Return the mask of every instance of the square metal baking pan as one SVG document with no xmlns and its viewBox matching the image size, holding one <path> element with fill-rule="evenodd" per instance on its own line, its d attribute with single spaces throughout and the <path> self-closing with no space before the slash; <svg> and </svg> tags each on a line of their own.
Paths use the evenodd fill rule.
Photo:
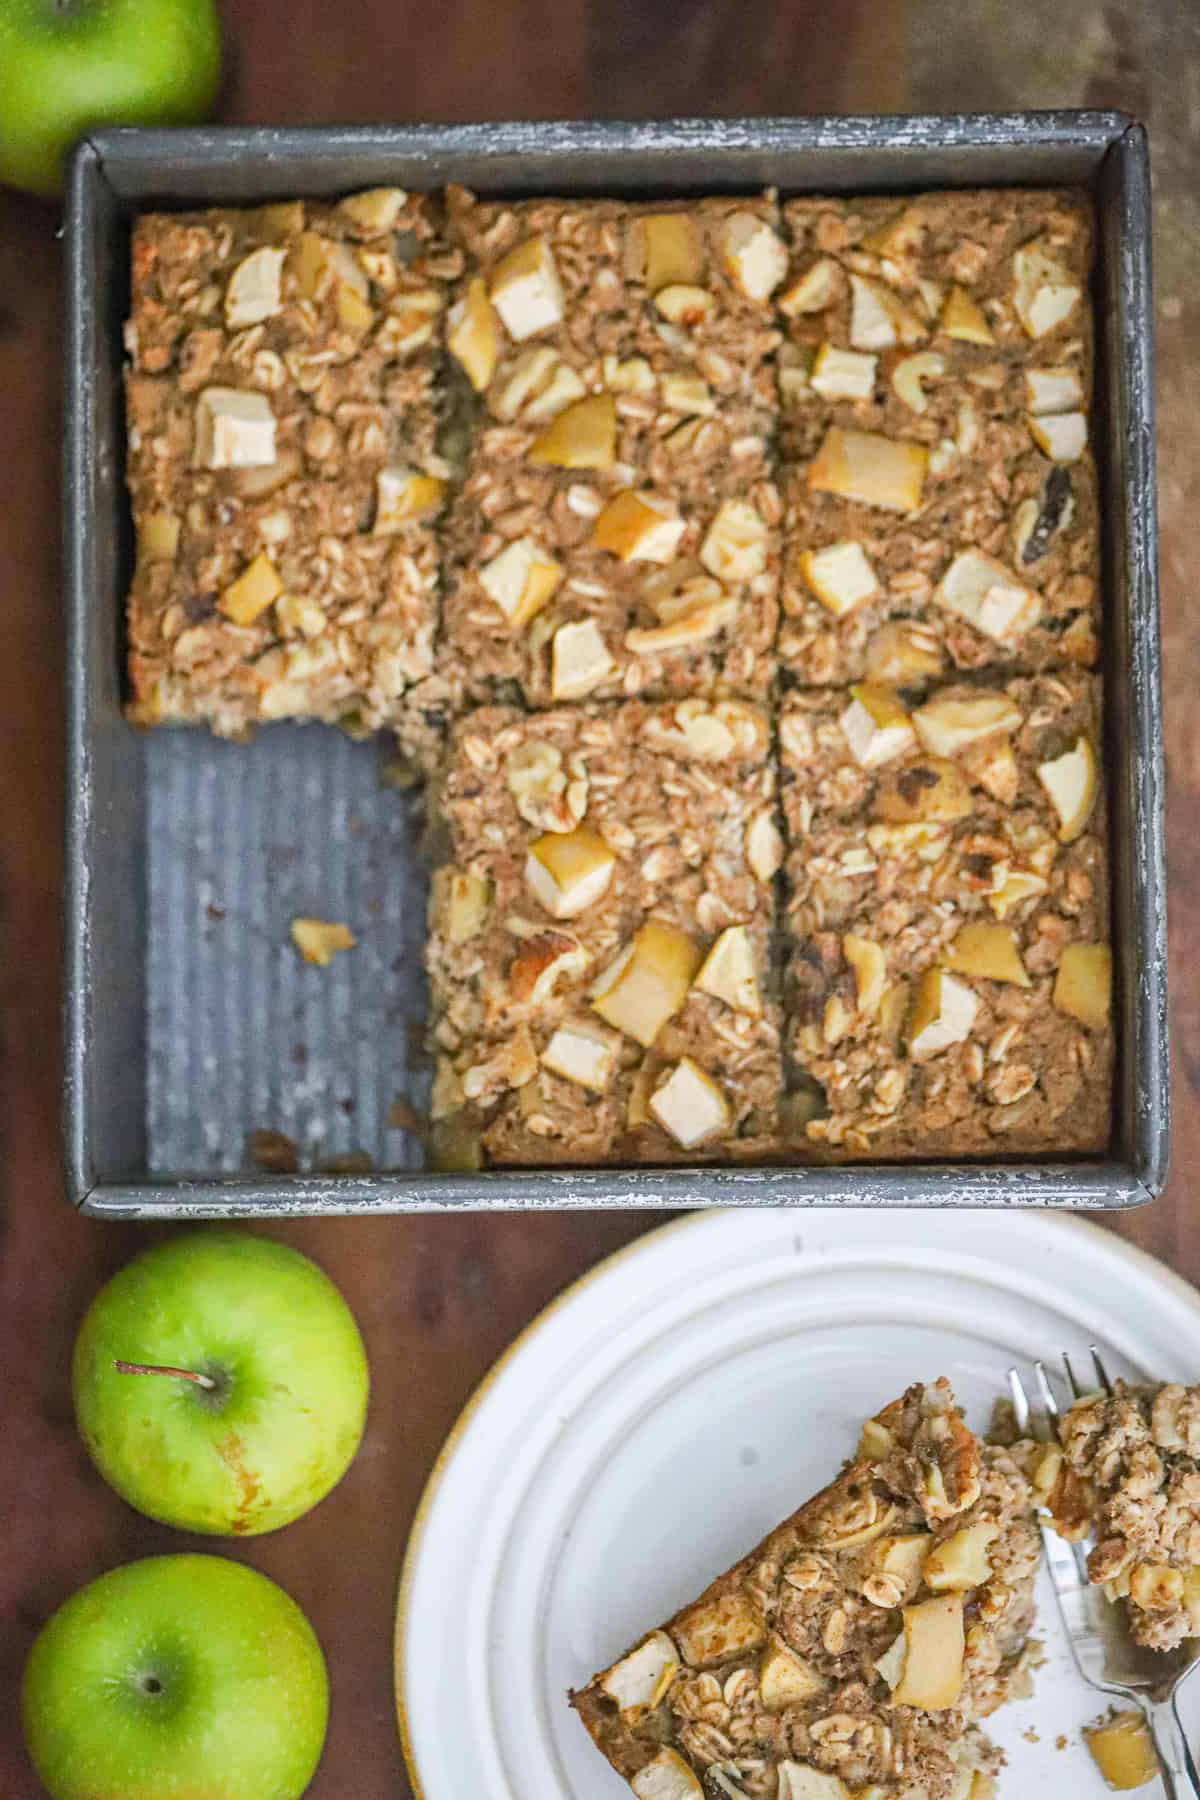
<svg viewBox="0 0 1200 1800">
<path fill-rule="evenodd" d="M 576 124 L 102 132 L 81 144 L 73 161 L 66 223 L 69 284 L 65 501 L 69 749 L 67 844 L 65 1142 L 70 1199 L 86 1213 L 113 1218 L 185 1218 L 477 1207 L 536 1208 L 809 1203 L 1126 1207 L 1152 1199 L 1165 1179 L 1169 1135 L 1160 655 L 1157 588 L 1148 150 L 1143 129 L 1116 112 L 1033 112 L 1009 115 Z M 378 751 L 315 728 L 271 728 L 250 745 L 219 744 L 200 731 L 139 735 L 121 720 L 122 617 L 131 539 L 123 482 L 121 327 L 128 300 L 129 217 L 138 210 L 333 194 L 382 183 L 433 189 L 450 181 L 486 192 L 657 195 L 749 190 L 879 192 L 955 186 L 1084 184 L 1095 194 L 1099 216 L 1097 433 L 1104 517 L 1106 726 L 1112 830 L 1119 1065 L 1112 1146 L 1103 1160 L 832 1169 L 622 1170 L 434 1174 L 423 1171 L 416 1139 L 388 1126 L 388 1101 L 399 1092 L 421 1099 L 409 1048 L 419 1015 L 423 888 L 411 802 L 379 785 Z M 383 1173 L 270 1176 L 244 1169 L 245 1135 L 255 1127 L 283 1128 L 313 1157 L 364 1149 Z M 287 921 L 296 911 L 353 920 L 360 948 L 325 971 L 306 971 L 287 944 Z"/>
</svg>

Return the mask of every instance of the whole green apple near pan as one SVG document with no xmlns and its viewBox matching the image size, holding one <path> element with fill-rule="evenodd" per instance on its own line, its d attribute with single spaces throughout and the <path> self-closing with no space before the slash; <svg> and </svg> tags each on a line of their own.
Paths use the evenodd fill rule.
<svg viewBox="0 0 1200 1800">
<path fill-rule="evenodd" d="M 54 1614 L 37 1639 L 26 1665 L 22 1693 L 23 1724 L 31 1758 L 52 1800 L 298 1800 L 312 1778 L 322 1751 L 328 1718 L 328 1680 L 320 1644 L 303 1613 L 283 1590 L 258 1572 L 218 1556 L 187 1554 L 151 1558 L 120 1567 L 79 1591 Z"/>
<path fill-rule="evenodd" d="M 215 0 L 0 0 L 0 180 L 48 196 L 61 191 L 66 155 L 77 139 L 101 125 L 176 125 L 196 122 L 209 114 L 219 87 L 221 60 L 220 28 Z"/>
<path fill-rule="evenodd" d="M 154 1519 L 193 1532 L 246 1536 L 277 1530 L 314 1507 L 344 1475 L 361 1441 L 369 1396 L 366 1352 L 352 1314 L 333 1282 L 304 1255 L 269 1239 L 217 1229 L 184 1235 L 152 1248 L 119 1271 L 94 1299 L 78 1334 L 73 1361 L 74 1403 L 79 1430 L 100 1473 L 129 1504 Z"/>
</svg>

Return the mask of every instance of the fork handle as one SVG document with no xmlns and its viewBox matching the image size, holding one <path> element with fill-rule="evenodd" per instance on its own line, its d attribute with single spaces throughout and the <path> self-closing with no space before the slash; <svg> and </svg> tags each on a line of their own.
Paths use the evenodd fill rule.
<svg viewBox="0 0 1200 1800">
<path fill-rule="evenodd" d="M 1146 1718 L 1160 1764 L 1166 1800 L 1200 1800 L 1200 1777 L 1186 1741 L 1182 1725 L 1171 1700 L 1147 1705 L 1145 1709 Z"/>
</svg>

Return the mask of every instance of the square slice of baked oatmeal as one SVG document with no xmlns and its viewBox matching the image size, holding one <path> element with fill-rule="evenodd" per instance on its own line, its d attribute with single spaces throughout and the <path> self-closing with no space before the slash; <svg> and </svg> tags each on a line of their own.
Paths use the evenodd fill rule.
<svg viewBox="0 0 1200 1800">
<path fill-rule="evenodd" d="M 780 717 L 781 795 L 789 836 L 783 920 L 787 959 L 788 1128 L 796 1147 L 821 1157 L 924 1158 L 1101 1150 L 1110 1130 L 1113 1045 L 1110 1005 L 1109 903 L 1098 686 L 1094 676 L 1071 672 L 942 687 L 914 705 L 898 690 L 874 684 L 790 695 Z"/>
<path fill-rule="evenodd" d="M 493 707 L 467 715 L 455 728 L 436 799 L 440 828 L 427 949 L 437 1067 L 434 1091 L 435 1157 L 444 1166 L 733 1160 L 762 1156 L 774 1133 L 780 1086 L 780 1021 L 771 950 L 776 875 L 782 855 L 767 718 L 746 702 L 694 700 L 582 707 L 529 715 Z"/>
<path fill-rule="evenodd" d="M 298 200 L 240 210 L 142 215 L 134 229 L 127 374 L 128 476 L 136 537 L 136 565 L 128 603 L 131 715 L 139 724 L 204 724 L 233 737 L 274 719 L 317 719 L 358 731 L 405 724 L 411 694 L 432 676 L 439 570 L 435 525 L 452 471 L 439 450 L 441 344 L 450 284 L 462 258 L 445 243 L 432 202 L 390 187 L 328 203 Z"/>
<path fill-rule="evenodd" d="M 474 700 L 519 699 L 539 707 L 586 698 L 732 693 L 762 697 L 774 676 L 780 505 L 771 462 L 777 406 L 772 357 L 779 335 L 770 300 L 788 265 L 773 201 L 761 197 L 631 205 L 609 200 L 481 202 L 461 192 L 450 195 L 452 226 L 468 260 L 467 288 L 451 314 L 448 344 L 477 395 L 481 414 L 464 485 L 449 518 L 443 673 Z"/>
<path fill-rule="evenodd" d="M 599 1749 L 641 1800 L 846 1800 L 865 1792 L 884 1800 L 986 1800 L 1000 1757 L 977 1728 L 1002 1702 L 1029 1692 L 1034 1581 L 1041 1550 L 1030 1485 L 1008 1451 L 976 1440 L 959 1416 L 947 1381 L 912 1388 L 865 1425 L 857 1452 L 839 1476 L 701 1594 L 570 1698 Z"/>
</svg>

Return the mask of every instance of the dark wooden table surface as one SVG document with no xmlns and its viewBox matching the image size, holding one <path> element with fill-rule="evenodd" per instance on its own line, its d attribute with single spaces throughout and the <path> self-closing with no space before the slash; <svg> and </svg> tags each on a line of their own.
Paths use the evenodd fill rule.
<svg viewBox="0 0 1200 1800">
<path fill-rule="evenodd" d="M 1200 1235 L 1191 1227 L 1190 1178 L 1200 1146 L 1200 961 L 1190 929 L 1200 921 L 1200 609 L 1194 596 L 1200 493 L 1200 20 L 1192 0 L 1131 7 L 1094 0 L 835 0 L 437 0 L 226 0 L 229 75 L 222 116 L 232 122 L 308 122 L 937 110 L 1064 105 L 1121 105 L 1149 122 L 1155 159 L 1157 296 L 1176 1117 L 1174 1173 L 1165 1199 L 1113 1227 L 1200 1282 Z M 21 1748 L 15 1703 L 21 1663 L 40 1622 L 78 1585 L 123 1560 L 183 1544 L 125 1508 L 90 1470 L 72 1427 L 68 1381 L 70 1346 L 81 1311 L 100 1282 L 150 1235 L 72 1218 L 63 1202 L 58 1173 L 58 910 L 62 768 L 60 575 L 58 547 L 61 277 L 56 211 L 0 192 L 0 910 L 3 1025 L 0 1253 L 0 1795 L 27 1800 L 41 1792 Z M 474 1384 L 518 1329 L 567 1282 L 654 1222 L 634 1215 L 472 1217 L 289 1224 L 278 1235 L 316 1255 L 351 1299 L 368 1341 L 375 1385 L 368 1439 L 348 1479 L 313 1516 L 245 1551 L 248 1560 L 285 1584 L 312 1616 L 329 1656 L 334 1694 L 329 1746 L 311 1793 L 323 1800 L 376 1800 L 408 1793 L 394 1726 L 390 1670 L 393 1593 L 409 1522 L 436 1450 Z"/>
</svg>

